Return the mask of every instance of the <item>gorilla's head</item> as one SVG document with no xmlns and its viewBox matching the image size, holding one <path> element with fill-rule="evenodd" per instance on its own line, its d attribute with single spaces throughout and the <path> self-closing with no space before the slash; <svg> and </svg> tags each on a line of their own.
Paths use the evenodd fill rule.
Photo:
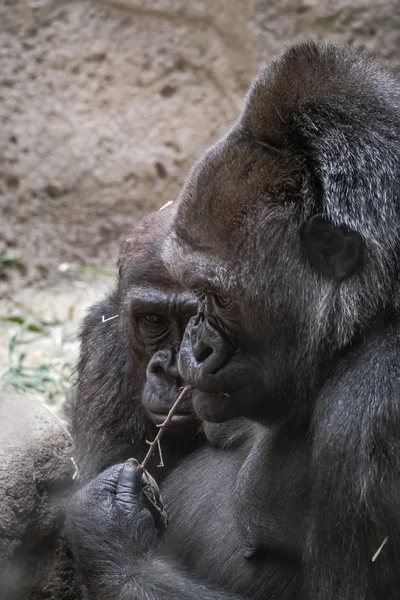
<svg viewBox="0 0 400 600">
<path fill-rule="evenodd" d="M 148 417 L 157 425 L 162 423 L 184 384 L 178 370 L 177 357 L 183 334 L 189 318 L 197 312 L 197 301 L 191 291 L 182 287 L 166 269 L 161 257 L 162 244 L 171 222 L 175 207 L 171 206 L 160 212 L 151 213 L 134 228 L 131 235 L 124 243 L 119 261 L 118 296 L 121 300 L 121 305 L 117 312 L 122 312 L 120 319 L 123 335 L 127 341 L 129 355 L 133 363 L 130 376 L 142 381 L 140 400 Z M 181 403 L 168 428 L 168 433 L 190 433 L 189 424 L 199 425 L 193 412 L 190 393 Z"/>
<path fill-rule="evenodd" d="M 400 95 L 398 82 L 369 58 L 345 48 L 310 44 L 296 45 L 262 71 L 250 89 L 242 115 L 231 131 L 214 145 L 193 168 L 182 191 L 176 215 L 164 249 L 164 259 L 170 272 L 197 294 L 200 310 L 189 322 L 180 351 L 179 366 L 184 379 L 195 388 L 194 403 L 199 415 L 209 421 L 224 421 L 240 415 L 276 423 L 289 418 L 307 418 L 316 392 L 339 364 L 342 355 L 361 340 L 365 332 L 388 323 L 396 309 L 398 270 L 400 155 Z"/>
</svg>

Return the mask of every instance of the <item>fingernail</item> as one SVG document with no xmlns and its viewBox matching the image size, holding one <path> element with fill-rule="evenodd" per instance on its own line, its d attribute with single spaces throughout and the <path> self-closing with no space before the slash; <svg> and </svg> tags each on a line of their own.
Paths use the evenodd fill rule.
<svg viewBox="0 0 400 600">
<path fill-rule="evenodd" d="M 131 458 L 126 461 L 125 466 L 131 468 L 135 468 L 139 466 L 139 462 L 134 458 Z"/>
</svg>

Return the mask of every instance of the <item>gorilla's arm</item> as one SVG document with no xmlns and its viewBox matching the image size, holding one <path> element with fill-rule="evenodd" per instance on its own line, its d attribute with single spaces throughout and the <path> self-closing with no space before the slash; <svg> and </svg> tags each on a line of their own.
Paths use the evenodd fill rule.
<svg viewBox="0 0 400 600">
<path fill-rule="evenodd" d="M 241 600 L 241 598 L 207 586 L 200 583 L 178 568 L 175 563 L 162 555 L 160 535 L 155 526 L 154 509 L 150 512 L 148 499 L 143 492 L 141 468 L 130 459 L 123 465 L 113 466 L 83 488 L 73 498 L 68 512 L 67 530 L 76 561 L 78 573 L 88 593 L 90 599 L 107 600 Z"/>
<path fill-rule="evenodd" d="M 394 328 L 376 336 L 342 363 L 336 376 L 325 388 L 319 400 L 314 420 L 314 444 L 313 457 L 314 483 L 313 510 L 314 520 L 306 562 L 308 583 L 312 598 L 327 600 L 372 600 L 377 598 L 398 599 L 400 592 L 400 518 L 400 331 Z M 373 557 L 386 539 L 380 553 Z"/>
</svg>

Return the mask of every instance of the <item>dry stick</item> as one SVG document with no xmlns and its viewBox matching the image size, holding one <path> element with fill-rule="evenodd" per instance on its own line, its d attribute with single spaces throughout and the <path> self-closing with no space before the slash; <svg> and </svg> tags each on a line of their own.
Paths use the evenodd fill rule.
<svg viewBox="0 0 400 600">
<path fill-rule="evenodd" d="M 156 436 L 152 442 L 148 442 L 150 446 L 149 449 L 140 466 L 144 469 L 152 456 L 157 446 L 159 449 L 161 462 L 160 466 L 163 466 L 163 461 L 161 452 L 160 441 L 163 434 L 166 428 L 170 422 L 179 404 L 186 395 L 190 389 L 190 385 L 183 388 L 183 389 L 169 411 L 166 417 L 164 422 L 158 426 L 159 430 Z"/>
<path fill-rule="evenodd" d="M 160 464 L 156 466 L 158 467 L 163 467 L 165 466 L 163 460 L 162 450 L 160 440 L 159 438 L 157 443 L 158 447 L 158 451 L 160 460 Z"/>
<path fill-rule="evenodd" d="M 387 542 L 389 538 L 389 536 L 386 536 L 383 541 L 381 545 L 376 552 L 372 558 L 372 562 L 376 562 L 375 561 L 381 552 Z"/>
</svg>

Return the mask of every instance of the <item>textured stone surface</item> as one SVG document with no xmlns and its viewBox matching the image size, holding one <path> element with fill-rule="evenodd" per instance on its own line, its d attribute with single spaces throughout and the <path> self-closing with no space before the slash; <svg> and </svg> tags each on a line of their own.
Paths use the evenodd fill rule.
<svg viewBox="0 0 400 600">
<path fill-rule="evenodd" d="M 71 600 L 75 598 L 70 555 L 62 533 L 64 509 L 72 487 L 72 476 L 74 469 L 71 461 L 72 445 L 70 436 L 59 420 L 40 402 L 31 397 L 3 391 L 0 399 L 0 598 L 6 600 L 38 600 L 44 598 L 51 600 Z"/>
<path fill-rule="evenodd" d="M 246 44 L 240 41 L 242 14 L 236 15 L 229 0 L 213 2 L 62 2 L 58 1 L 20 2 L 14 0 L 0 9 L 0 117 L 2 133 L 0 140 L 1 186 L 4 218 L 0 225 L 0 235 L 10 247 L 16 245 L 26 261 L 37 265 L 38 274 L 64 260 L 105 263 L 117 255 L 116 243 L 123 239 L 138 217 L 176 197 L 184 175 L 193 160 L 211 140 L 220 135 L 235 118 L 247 80 Z"/>
<path fill-rule="evenodd" d="M 42 277 L 55 278 L 57 264 L 65 260 L 99 264 L 113 263 L 119 243 L 139 216 L 175 197 L 191 163 L 210 142 L 224 132 L 234 120 L 241 106 L 243 93 L 258 64 L 289 43 L 307 37 L 348 41 L 363 45 L 391 60 L 399 59 L 400 6 L 397 0 L 195 0 L 4 0 L 0 4 L 0 209 L 0 249 L 21 255 L 29 265 L 28 280 Z"/>
<path fill-rule="evenodd" d="M 304 39 L 327 40 L 343 43 L 349 43 L 369 49 L 378 56 L 395 61 L 399 61 L 400 39 L 400 4 L 394 0 L 255 0 L 252 26 L 255 39 L 256 55 L 259 62 L 266 60 L 273 53 L 280 51 L 284 45 Z"/>
</svg>

